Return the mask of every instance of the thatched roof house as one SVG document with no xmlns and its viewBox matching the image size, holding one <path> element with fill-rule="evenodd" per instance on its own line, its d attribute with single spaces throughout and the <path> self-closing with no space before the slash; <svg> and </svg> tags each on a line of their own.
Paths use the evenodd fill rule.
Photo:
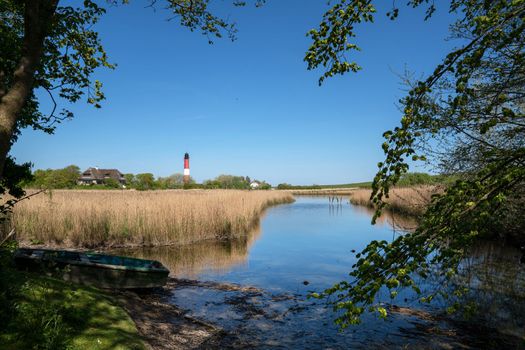
<svg viewBox="0 0 525 350">
<path fill-rule="evenodd" d="M 82 173 L 78 181 L 79 184 L 89 185 L 92 184 L 104 184 L 106 179 L 113 179 L 122 185 L 125 185 L 126 182 L 123 174 L 119 170 L 115 169 L 101 169 L 94 167 L 90 167 Z"/>
</svg>

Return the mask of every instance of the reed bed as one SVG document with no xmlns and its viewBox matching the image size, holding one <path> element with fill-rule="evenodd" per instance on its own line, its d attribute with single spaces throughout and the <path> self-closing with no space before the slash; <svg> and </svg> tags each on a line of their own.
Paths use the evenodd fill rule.
<svg viewBox="0 0 525 350">
<path fill-rule="evenodd" d="M 293 202 L 293 197 L 288 193 L 269 191 L 201 190 L 182 191 L 178 190 L 149 191 L 145 192 L 133 191 L 56 190 L 46 194 L 41 194 L 18 204 L 12 216 L 12 224 L 17 232 L 18 239 L 27 242 L 72 247 L 158 246 L 186 244 L 213 239 L 225 239 L 242 237 L 257 226 L 261 214 L 265 208 L 275 204 Z"/>
<path fill-rule="evenodd" d="M 420 216 L 425 212 L 433 194 L 439 193 L 443 190 L 438 186 L 414 186 L 412 187 L 404 187 L 394 188 L 390 190 L 389 198 L 385 200 L 388 204 L 388 209 L 401 214 L 405 214 L 413 216 Z M 374 206 L 370 199 L 371 191 L 370 189 L 357 189 L 350 194 L 350 202 L 353 204 L 373 208 Z"/>
</svg>

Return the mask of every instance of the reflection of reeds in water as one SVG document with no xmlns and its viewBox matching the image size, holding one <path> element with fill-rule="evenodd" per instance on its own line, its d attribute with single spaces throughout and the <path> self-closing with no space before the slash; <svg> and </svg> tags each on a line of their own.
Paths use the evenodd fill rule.
<svg viewBox="0 0 525 350">
<path fill-rule="evenodd" d="M 525 302 L 525 266 L 519 262 L 522 254 L 519 249 L 495 242 L 480 242 L 473 247 L 468 251 L 467 258 L 462 261 L 461 266 L 461 276 L 464 282 L 468 284 L 470 288 L 482 291 L 497 292 L 508 296 L 519 297 Z"/>
<path fill-rule="evenodd" d="M 453 281 L 456 286 L 467 287 L 468 293 L 456 299 L 462 305 L 477 305 L 474 309 L 469 311 L 469 318 L 495 328 L 503 333 L 510 334 L 525 340 L 525 266 L 520 263 L 521 251 L 515 247 L 504 245 L 499 242 L 480 242 L 466 252 L 467 257 L 460 264 L 459 273 Z"/>
<path fill-rule="evenodd" d="M 329 206 L 329 214 L 332 216 L 337 216 L 342 215 L 343 211 L 343 206 L 345 203 L 345 197 L 337 195 L 338 196 L 333 195 L 335 196 L 328 196 Z"/>
<path fill-rule="evenodd" d="M 243 236 L 258 224 L 260 215 L 265 208 L 273 204 L 292 202 L 294 198 L 288 193 L 272 191 L 198 190 L 133 191 L 56 190 L 48 194 L 41 194 L 18 204 L 13 215 L 12 221 L 20 239 L 41 241 L 48 244 L 57 244 L 63 246 L 105 247 L 112 246 L 152 246 L 182 244 L 187 244 L 210 239 L 231 239 Z"/>
<path fill-rule="evenodd" d="M 232 240 L 222 241 L 210 240 L 187 245 L 177 246 L 169 246 L 138 248 L 112 250 L 110 253 L 146 259 L 151 259 L 159 261 L 170 270 L 170 274 L 174 276 L 180 276 L 190 278 L 196 278 L 201 271 L 208 270 L 219 272 L 227 272 L 232 268 L 246 263 L 249 251 L 252 245 L 258 238 L 260 234 L 260 226 L 258 226 L 244 237 Z"/>
<path fill-rule="evenodd" d="M 408 232 L 417 229 L 417 220 L 413 217 L 402 214 L 399 214 L 393 211 L 388 210 L 384 210 L 381 215 L 376 221 L 376 225 L 387 226 L 392 227 L 396 231 Z M 366 206 L 357 206 L 353 206 L 355 211 L 362 213 L 367 217 L 372 218 L 374 214 L 375 210 L 373 208 Z"/>
<path fill-rule="evenodd" d="M 338 203 L 336 204 L 330 203 L 329 206 L 329 215 L 332 216 L 339 216 L 343 214 L 343 205 L 342 203 Z"/>
</svg>

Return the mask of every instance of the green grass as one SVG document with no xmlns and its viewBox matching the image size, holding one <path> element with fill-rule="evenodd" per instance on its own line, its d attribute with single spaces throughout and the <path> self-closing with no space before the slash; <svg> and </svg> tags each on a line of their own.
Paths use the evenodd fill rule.
<svg viewBox="0 0 525 350">
<path fill-rule="evenodd" d="M 61 280 L 14 271 L 10 271 L 8 276 L 0 276 L 4 283 L 9 283 L 10 294 L 15 300 L 9 300 L 11 308 L 2 310 L 4 314 L 2 318 L 6 325 L 0 328 L 0 342 L 2 349 L 11 350 L 39 349 L 83 349 L 104 350 L 145 349 L 144 345 L 134 323 L 129 316 L 110 296 L 103 292 L 93 288 L 67 283 Z"/>
</svg>

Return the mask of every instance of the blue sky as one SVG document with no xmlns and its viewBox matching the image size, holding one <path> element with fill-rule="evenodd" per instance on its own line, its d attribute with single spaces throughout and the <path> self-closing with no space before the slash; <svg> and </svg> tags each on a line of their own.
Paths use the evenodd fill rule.
<svg viewBox="0 0 525 350">
<path fill-rule="evenodd" d="M 383 159 L 381 147 L 383 131 L 397 126 L 400 116 L 395 103 L 405 94 L 398 75 L 407 68 L 418 74 L 428 74 L 457 42 L 445 41 L 451 17 L 443 6 L 430 21 L 423 22 L 424 11 L 401 7 L 400 18 L 392 23 L 384 14 L 389 7 L 380 8 L 375 23 L 359 27 L 357 40 L 363 51 L 352 56 L 364 69 L 358 73 L 330 79 L 321 87 L 316 83 L 321 71 L 307 71 L 302 58 L 310 43 L 305 33 L 318 24 L 326 8 L 326 1 L 270 0 L 261 8 L 235 8 L 227 0 L 216 2 L 217 12 L 226 14 L 237 23 L 238 39 L 233 43 L 226 38 L 209 45 L 205 37 L 166 20 L 168 14 L 160 7 L 155 11 L 144 7 L 145 2 L 135 1 L 130 5 L 111 8 L 97 26 L 110 59 L 119 65 L 115 71 L 101 70 L 96 75 L 103 83 L 107 99 L 99 111 L 84 103 L 74 105 L 75 118 L 60 125 L 52 136 L 26 129 L 11 153 L 20 161 L 32 161 L 35 168 L 60 168 L 73 163 L 83 168 L 94 166 L 116 168 L 126 173 L 152 172 L 159 177 L 182 171 L 184 152 L 190 152 L 192 176 L 199 182 L 223 174 L 247 175 L 275 184 L 286 182 L 296 184 L 334 184 L 370 180 L 375 173 L 377 162 Z"/>
</svg>

